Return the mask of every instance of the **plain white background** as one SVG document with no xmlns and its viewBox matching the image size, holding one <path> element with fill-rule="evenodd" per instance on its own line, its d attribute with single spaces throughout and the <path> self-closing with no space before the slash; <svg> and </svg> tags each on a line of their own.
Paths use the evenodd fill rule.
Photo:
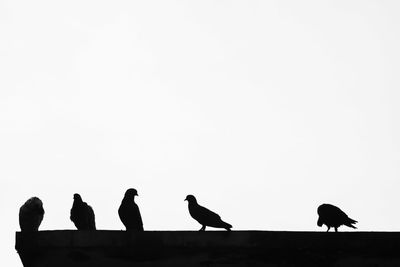
<svg viewBox="0 0 400 267">
<path fill-rule="evenodd" d="M 359 222 L 359 231 L 397 231 L 400 227 L 399 207 L 400 141 L 399 73 L 400 69 L 400 4 L 395 1 L 115 1 L 12 1 L 0 0 L 0 155 L 1 261 L 8 266 L 22 266 L 14 249 L 19 207 L 32 195 L 42 199 L 46 213 L 40 230 L 75 229 L 69 217 L 73 193 L 79 193 L 95 210 L 98 229 L 121 230 L 123 226 L 118 217 L 117 210 L 126 188 L 133 187 L 139 191 L 138 202 L 146 230 L 197 230 L 201 227 L 189 215 L 184 197 L 193 193 L 200 203 L 217 212 L 237 230 L 255 229 L 262 230 L 326 231 L 317 227 L 316 207 L 323 202 L 337 205 Z"/>
</svg>

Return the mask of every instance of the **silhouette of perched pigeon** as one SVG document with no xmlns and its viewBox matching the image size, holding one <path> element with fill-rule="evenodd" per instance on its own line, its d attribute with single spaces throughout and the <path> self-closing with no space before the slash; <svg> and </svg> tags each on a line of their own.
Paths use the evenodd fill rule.
<svg viewBox="0 0 400 267">
<path fill-rule="evenodd" d="M 71 209 L 70 216 L 71 221 L 73 222 L 78 230 L 96 230 L 95 221 L 95 215 L 93 210 L 91 206 L 84 202 L 83 201 L 80 195 L 76 193 L 75 195 L 74 193 L 74 200 L 73 205 Z"/>
<path fill-rule="evenodd" d="M 43 219 L 44 215 L 43 203 L 40 199 L 36 197 L 31 197 L 33 198 L 28 199 L 21 207 L 19 211 L 19 222 L 21 230 L 22 231 L 38 231 L 38 229 Z"/>
<path fill-rule="evenodd" d="M 189 212 L 192 218 L 199 222 L 202 226 L 200 230 L 200 231 L 204 231 L 207 225 L 208 226 L 218 228 L 223 228 L 227 230 L 227 231 L 231 231 L 232 225 L 229 224 L 221 220 L 220 216 L 204 207 L 200 206 L 197 202 L 196 198 L 192 195 L 187 195 L 185 201 L 188 201 L 188 206 Z"/>
<path fill-rule="evenodd" d="M 323 204 L 318 207 L 317 212 L 319 216 L 318 220 L 317 225 L 321 227 L 324 223 L 327 227 L 327 232 L 329 231 L 331 227 L 334 227 L 336 233 L 339 226 L 344 225 L 352 228 L 357 229 L 353 224 L 357 223 L 357 221 L 350 218 L 339 208 L 333 205 L 329 204 Z"/>
<path fill-rule="evenodd" d="M 135 196 L 138 196 L 137 191 L 136 189 L 131 188 L 126 191 L 126 192 L 118 210 L 119 217 L 126 228 L 126 230 L 135 231 L 142 231 L 144 230 L 141 216 L 139 208 L 135 202 Z"/>
</svg>

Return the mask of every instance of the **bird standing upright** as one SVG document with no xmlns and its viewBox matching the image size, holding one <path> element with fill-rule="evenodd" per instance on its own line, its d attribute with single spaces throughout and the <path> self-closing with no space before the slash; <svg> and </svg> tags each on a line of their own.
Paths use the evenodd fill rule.
<svg viewBox="0 0 400 267">
<path fill-rule="evenodd" d="M 71 209 L 70 216 L 71 221 L 73 222 L 78 230 L 96 230 L 95 221 L 95 215 L 93 210 L 91 206 L 84 202 L 83 201 L 80 195 L 76 193 L 75 195 L 74 193 L 74 200 L 73 205 Z"/>
<path fill-rule="evenodd" d="M 317 223 L 317 225 L 321 227 L 324 223 L 327 227 L 327 232 L 329 231 L 331 227 L 334 227 L 336 233 L 338 231 L 338 227 L 342 226 L 340 225 L 345 225 L 352 228 L 357 229 L 353 224 L 357 223 L 357 221 L 350 218 L 339 208 L 333 205 L 329 204 L 323 204 L 318 207 L 317 212 L 319 216 Z"/>
<path fill-rule="evenodd" d="M 143 224 L 139 208 L 135 202 L 135 196 L 138 196 L 137 190 L 132 188 L 131 188 L 126 191 L 123 199 L 118 210 L 119 217 L 126 228 L 126 230 L 133 231 L 144 231 Z"/>
<path fill-rule="evenodd" d="M 204 207 L 200 206 L 197 202 L 196 198 L 192 195 L 188 195 L 184 201 L 188 201 L 188 206 L 189 212 L 192 218 L 198 221 L 202 226 L 201 230 L 199 231 L 204 231 L 207 225 L 208 226 L 218 228 L 223 228 L 227 230 L 227 231 L 231 231 L 232 225 L 229 224 L 221 220 L 220 216 Z"/>
<path fill-rule="evenodd" d="M 38 231 L 38 229 L 43 219 L 44 215 L 43 203 L 40 199 L 36 197 L 31 197 L 33 198 L 28 199 L 21 207 L 19 211 L 19 222 L 21 230 L 22 231 Z"/>
</svg>

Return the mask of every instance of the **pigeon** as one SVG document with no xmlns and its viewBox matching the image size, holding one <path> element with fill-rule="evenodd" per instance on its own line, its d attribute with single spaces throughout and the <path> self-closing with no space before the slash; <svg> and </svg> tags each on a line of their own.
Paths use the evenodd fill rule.
<svg viewBox="0 0 400 267">
<path fill-rule="evenodd" d="M 40 199 L 36 197 L 31 197 L 33 198 L 28 199 L 21 207 L 19 211 L 19 222 L 21 230 L 22 231 L 30 231 L 30 232 L 34 231 L 38 231 L 38 229 L 43 219 L 44 215 L 43 203 Z"/>
<path fill-rule="evenodd" d="M 189 212 L 192 218 L 199 222 L 202 226 L 200 230 L 198 231 L 205 231 L 206 226 L 208 226 L 218 228 L 223 228 L 227 230 L 227 231 L 231 231 L 232 225 L 229 224 L 221 220 L 220 216 L 217 214 L 198 204 L 196 198 L 192 195 L 187 195 L 185 201 L 188 201 L 188 206 Z"/>
<path fill-rule="evenodd" d="M 357 221 L 350 218 L 339 208 L 333 205 L 329 204 L 323 204 L 318 207 L 317 212 L 319 216 L 318 220 L 317 225 L 321 227 L 324 223 L 327 227 L 327 232 L 329 231 L 331 227 L 334 227 L 336 233 L 338 231 L 338 227 L 342 225 L 344 225 L 352 228 L 357 229 L 353 224 L 357 223 Z"/>
<path fill-rule="evenodd" d="M 74 200 L 73 205 L 71 209 L 70 216 L 71 221 L 73 222 L 78 230 L 96 230 L 95 221 L 95 215 L 93 210 L 92 207 L 85 202 L 83 202 L 81 197 L 78 193 L 74 194 Z"/>
<path fill-rule="evenodd" d="M 131 188 L 126 191 L 123 199 L 118 210 L 119 217 L 126 228 L 126 230 L 133 231 L 144 231 L 143 224 L 139 208 L 135 202 L 134 200 L 136 195 L 137 197 L 138 195 L 137 190 L 132 188 Z"/>
</svg>

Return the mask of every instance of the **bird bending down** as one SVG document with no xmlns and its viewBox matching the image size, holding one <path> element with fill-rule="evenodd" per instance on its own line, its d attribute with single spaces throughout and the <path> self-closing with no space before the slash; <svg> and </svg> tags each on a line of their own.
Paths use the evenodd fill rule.
<svg viewBox="0 0 400 267">
<path fill-rule="evenodd" d="M 126 230 L 133 231 L 144 231 L 143 224 L 139 208 L 135 202 L 135 196 L 138 196 L 137 190 L 132 188 L 131 188 L 126 191 L 126 192 L 119 208 L 118 211 L 119 216 L 122 222 L 126 228 Z"/>
<path fill-rule="evenodd" d="M 227 230 L 227 231 L 231 231 L 232 225 L 229 224 L 221 220 L 220 216 L 204 207 L 200 206 L 197 202 L 196 198 L 192 195 L 188 195 L 184 201 L 188 201 L 188 206 L 189 212 L 192 218 L 199 222 L 202 226 L 200 230 L 201 231 L 205 231 L 206 226 L 208 226 L 218 228 L 223 228 Z"/>
<path fill-rule="evenodd" d="M 31 197 L 33 198 L 28 199 L 21 207 L 19 211 L 19 222 L 21 230 L 22 231 L 38 231 L 38 229 L 43 219 L 44 215 L 43 203 L 40 199 L 36 197 Z"/>
<path fill-rule="evenodd" d="M 317 225 L 321 227 L 324 223 L 327 227 L 327 232 L 329 231 L 331 227 L 334 227 L 336 233 L 338 231 L 338 227 L 342 225 L 344 225 L 352 228 L 357 229 L 353 224 L 357 223 L 357 221 L 350 218 L 339 208 L 333 205 L 329 204 L 323 204 L 318 207 L 317 212 L 319 216 L 317 223 Z"/>
<path fill-rule="evenodd" d="M 78 230 L 96 230 L 95 221 L 95 215 L 93 210 L 91 206 L 84 202 L 83 201 L 80 195 L 76 193 L 75 195 L 74 193 L 74 200 L 73 205 L 71 209 L 70 216 L 71 221 L 73 222 Z"/>
</svg>

